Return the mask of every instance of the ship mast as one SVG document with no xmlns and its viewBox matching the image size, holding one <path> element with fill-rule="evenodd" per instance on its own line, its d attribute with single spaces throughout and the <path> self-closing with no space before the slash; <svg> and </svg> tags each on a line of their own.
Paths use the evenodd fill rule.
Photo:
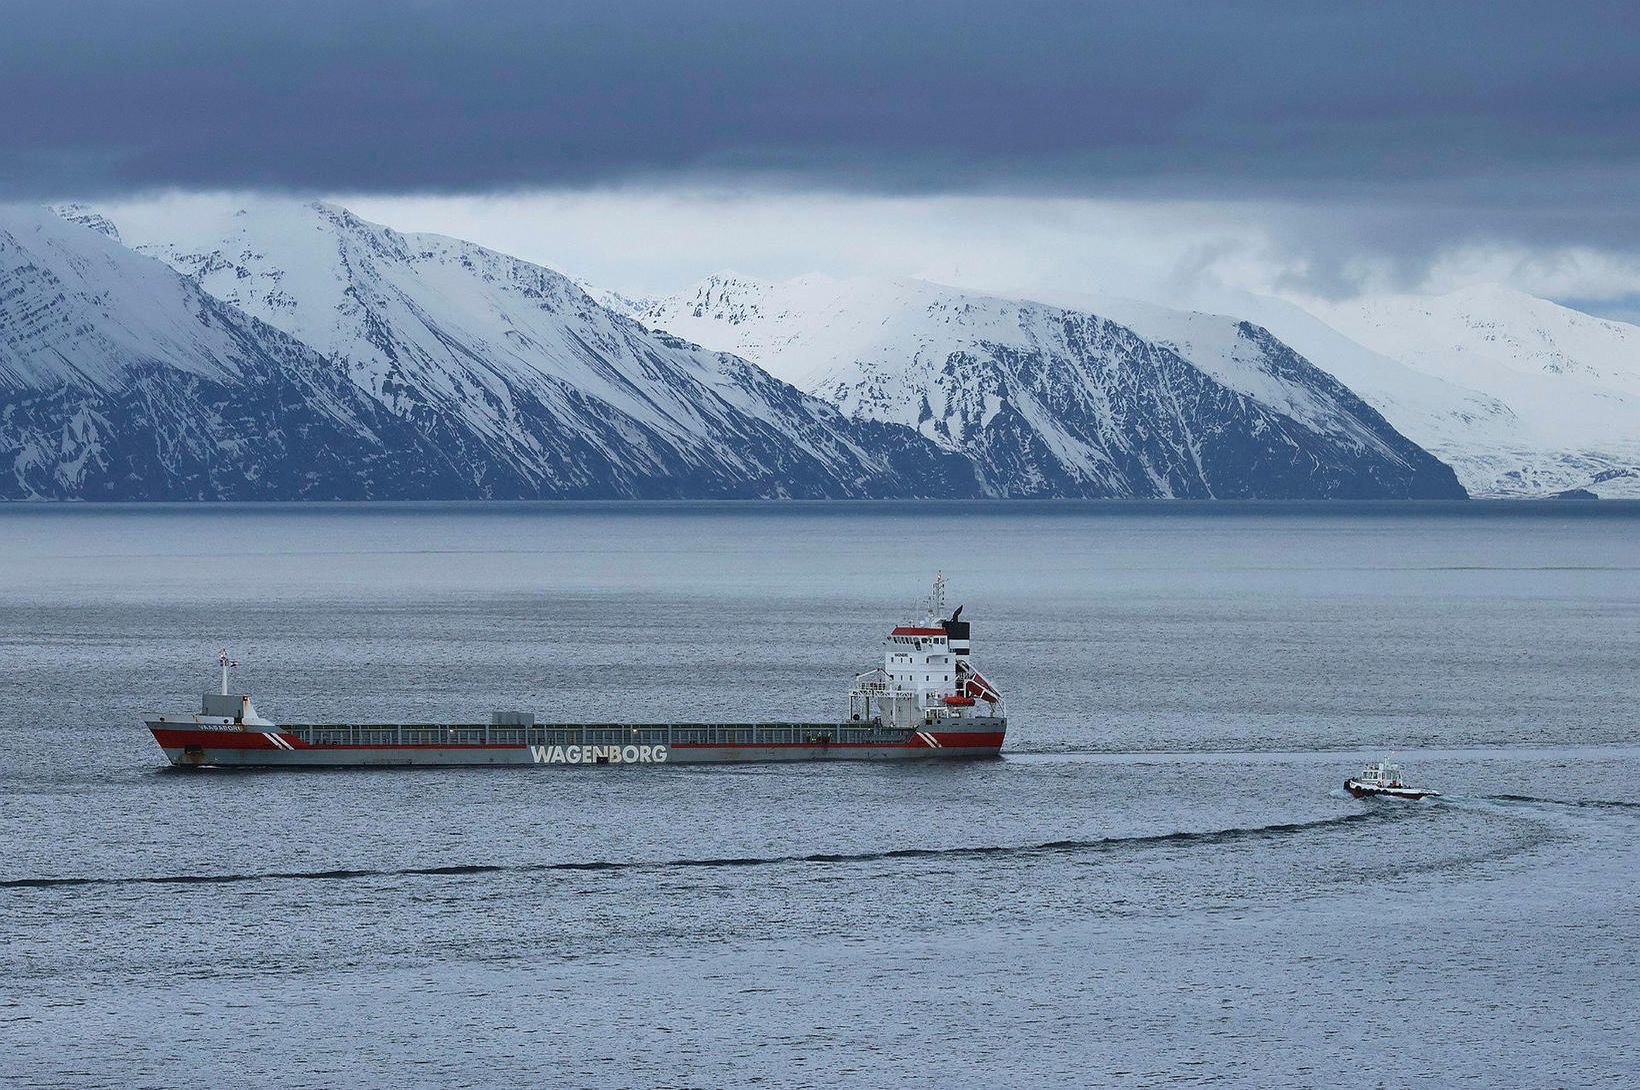
<svg viewBox="0 0 1640 1090">
<path fill-rule="evenodd" d="M 221 695 L 225 696 L 229 695 L 229 671 L 238 667 L 237 661 L 231 659 L 225 647 L 221 652 L 219 658 L 219 663 L 221 671 Z"/>
<path fill-rule="evenodd" d="M 945 617 L 946 609 L 946 579 L 942 570 L 938 570 L 936 574 L 928 601 L 928 613 L 930 620 L 937 621 Z"/>
</svg>

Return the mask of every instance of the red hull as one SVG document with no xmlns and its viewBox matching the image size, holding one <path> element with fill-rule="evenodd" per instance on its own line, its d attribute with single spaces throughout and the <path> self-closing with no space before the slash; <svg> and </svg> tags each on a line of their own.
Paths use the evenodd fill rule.
<svg viewBox="0 0 1640 1090">
<path fill-rule="evenodd" d="M 923 730 L 893 738 L 803 737 L 793 740 L 759 737 L 689 738 L 690 728 L 640 727 L 613 740 L 608 727 L 552 728 L 551 739 L 517 741 L 518 729 L 505 741 L 494 739 L 484 727 L 447 728 L 430 726 L 403 729 L 403 735 L 414 730 L 418 738 L 376 739 L 400 728 L 367 726 L 347 728 L 305 726 L 213 729 L 208 725 L 149 722 L 152 735 L 174 765 L 185 766 L 291 767 L 434 766 L 522 764 L 673 764 L 908 759 L 972 759 L 998 756 L 1005 739 L 1005 730 Z M 876 727 L 860 726 L 861 733 L 876 733 Z M 839 730 L 857 729 L 854 724 L 837 724 Z M 656 733 L 640 736 L 639 729 Z"/>
</svg>

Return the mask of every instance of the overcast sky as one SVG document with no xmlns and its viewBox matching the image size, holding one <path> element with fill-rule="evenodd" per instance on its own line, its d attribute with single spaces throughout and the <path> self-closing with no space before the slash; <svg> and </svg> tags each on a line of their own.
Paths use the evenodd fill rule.
<svg viewBox="0 0 1640 1090">
<path fill-rule="evenodd" d="M 666 289 L 724 267 L 766 276 L 809 270 L 912 273 L 986 286 L 1162 290 L 1206 279 L 1262 290 L 1335 294 L 1400 287 L 1435 290 L 1483 278 L 1620 310 L 1640 295 L 1640 78 L 1640 22 L 1631 3 L 1378 3 L 960 2 L 554 0 L 349 2 L 209 0 L 11 0 L 0 40 L 0 197 L 153 206 L 155 194 L 265 191 L 333 196 L 397 227 L 447 230 L 634 291 Z"/>
</svg>

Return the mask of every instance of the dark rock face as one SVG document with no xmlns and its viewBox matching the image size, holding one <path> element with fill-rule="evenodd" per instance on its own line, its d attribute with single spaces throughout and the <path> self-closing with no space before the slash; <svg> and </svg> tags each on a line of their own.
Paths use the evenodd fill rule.
<svg viewBox="0 0 1640 1090">
<path fill-rule="evenodd" d="M 815 438 L 842 447 L 838 432 L 869 453 L 804 449 L 793 437 L 761 423 L 728 436 L 760 471 L 744 477 L 738 467 L 687 462 L 654 441 L 642 466 L 609 459 L 607 446 L 573 434 L 562 437 L 539 472 L 525 476 L 506 463 L 484 460 L 482 449 L 456 430 L 425 430 L 382 409 L 331 370 L 300 374 L 275 366 L 230 385 L 151 363 L 133 368 L 128 385 L 114 392 L 67 387 L 10 394 L 0 401 L 0 497 L 99 500 L 278 500 L 616 498 L 822 498 L 978 495 L 970 463 L 896 428 L 837 420 L 812 426 Z"/>
<path fill-rule="evenodd" d="M 154 364 L 133 367 L 130 384 L 111 392 L 66 386 L 11 397 L 0 410 L 0 497 L 96 500 L 259 500 L 417 498 L 460 494 L 460 483 L 437 452 L 403 426 L 319 376 L 290 376 L 273 369 L 230 385 Z M 329 394 L 330 411 L 313 408 L 314 394 Z"/>
</svg>

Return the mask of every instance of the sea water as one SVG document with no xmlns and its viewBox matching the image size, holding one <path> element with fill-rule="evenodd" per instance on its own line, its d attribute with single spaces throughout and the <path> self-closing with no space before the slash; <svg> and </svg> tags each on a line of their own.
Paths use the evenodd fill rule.
<svg viewBox="0 0 1640 1090">
<path fill-rule="evenodd" d="M 6 507 L 0 513 L 0 1080 L 21 1086 L 196 1087 L 1357 1085 L 1634 1086 L 1640 1068 L 1640 507 L 1565 505 L 752 504 Z M 815 720 L 844 714 L 850 674 L 876 664 L 889 626 L 912 619 L 937 568 L 972 622 L 975 663 L 1008 696 L 1005 758 L 973 763 L 280 772 L 170 771 L 141 720 L 195 709 L 224 646 L 241 663 L 233 681 L 273 720 L 483 721 L 497 707 L 568 720 Z M 1414 804 L 1351 800 L 1341 781 L 1389 750 L 1442 798 Z"/>
</svg>

